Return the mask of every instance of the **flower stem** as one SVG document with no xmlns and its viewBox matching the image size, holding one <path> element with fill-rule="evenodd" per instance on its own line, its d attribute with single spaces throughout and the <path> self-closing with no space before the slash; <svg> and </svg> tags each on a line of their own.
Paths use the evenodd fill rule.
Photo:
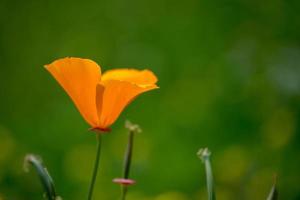
<svg viewBox="0 0 300 200">
<path fill-rule="evenodd" d="M 127 179 L 129 176 L 130 169 L 132 157 L 132 152 L 134 135 L 133 131 L 130 131 L 129 134 L 127 148 L 124 159 L 124 165 L 123 178 Z"/>
<path fill-rule="evenodd" d="M 97 151 L 95 161 L 94 168 L 92 176 L 92 179 L 90 184 L 88 196 L 88 200 L 91 200 L 92 198 L 94 187 L 97 175 L 100 158 L 101 150 L 101 134 L 97 134 L 96 137 L 97 135 L 97 140 L 98 142 L 97 147 Z"/>
<path fill-rule="evenodd" d="M 211 200 L 216 200 L 216 197 L 214 189 L 214 185 L 212 169 L 210 161 L 210 157 L 211 153 L 208 149 L 209 148 L 203 148 L 205 149 L 200 149 L 197 154 L 198 154 L 199 158 L 201 159 L 205 166 L 206 174 L 207 183 L 208 199 Z"/>
<path fill-rule="evenodd" d="M 123 186 L 125 185 L 121 186 L 121 191 L 122 189 L 121 194 L 121 200 L 125 200 L 127 192 L 127 186 Z"/>
<path fill-rule="evenodd" d="M 127 147 L 124 158 L 124 166 L 123 177 L 124 179 L 128 179 L 130 170 L 131 163 L 132 157 L 133 142 L 134 136 L 134 131 L 129 131 L 129 134 Z M 121 185 L 121 200 L 125 200 L 127 192 L 127 185 Z"/>
</svg>

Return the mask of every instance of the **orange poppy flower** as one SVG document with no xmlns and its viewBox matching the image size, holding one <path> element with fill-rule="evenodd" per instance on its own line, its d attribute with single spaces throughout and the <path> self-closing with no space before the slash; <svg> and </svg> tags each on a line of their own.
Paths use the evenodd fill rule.
<svg viewBox="0 0 300 200">
<path fill-rule="evenodd" d="M 110 70 L 101 75 L 101 69 L 99 65 L 91 60 L 71 57 L 67 58 L 59 59 L 48 65 L 45 65 L 45 67 L 59 83 L 68 94 L 83 117 L 92 128 L 96 130 L 107 131 L 109 128 L 116 120 L 126 106 L 139 95 L 145 92 L 158 88 L 156 84 L 157 80 L 156 76 L 151 71 L 147 70 L 123 69 L 118 69 Z"/>
</svg>

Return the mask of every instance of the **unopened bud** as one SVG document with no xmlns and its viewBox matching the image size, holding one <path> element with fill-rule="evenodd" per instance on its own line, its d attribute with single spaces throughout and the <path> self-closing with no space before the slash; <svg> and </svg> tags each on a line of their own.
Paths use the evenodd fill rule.
<svg viewBox="0 0 300 200">
<path fill-rule="evenodd" d="M 134 124 L 132 123 L 128 120 L 126 120 L 125 123 L 125 128 L 127 128 L 130 132 L 141 133 L 142 131 L 139 125 L 138 124 Z"/>
<path fill-rule="evenodd" d="M 212 154 L 211 153 L 208 148 L 202 148 L 197 152 L 197 156 L 202 160 L 203 163 L 207 158 L 210 158 L 208 157 Z"/>
</svg>

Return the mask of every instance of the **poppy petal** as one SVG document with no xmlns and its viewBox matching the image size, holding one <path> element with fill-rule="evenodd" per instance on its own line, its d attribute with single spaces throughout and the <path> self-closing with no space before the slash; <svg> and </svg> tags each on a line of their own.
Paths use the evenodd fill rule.
<svg viewBox="0 0 300 200">
<path fill-rule="evenodd" d="M 112 69 L 114 70 L 109 70 L 104 73 L 101 78 L 102 81 L 113 80 L 127 81 L 141 86 L 153 85 L 154 84 L 157 82 L 157 77 L 151 71 L 147 70 L 126 69 Z"/>
<path fill-rule="evenodd" d="M 102 111 L 103 105 L 103 99 L 104 91 L 105 89 L 103 85 L 99 83 L 98 85 L 97 83 L 96 90 L 96 102 L 97 114 L 99 117 Z M 106 127 L 100 127 L 98 123 L 97 125 L 97 128 L 108 128 Z"/>
<path fill-rule="evenodd" d="M 113 124 L 120 114 L 128 104 L 134 100 L 137 96 L 147 91 L 159 88 L 155 85 L 141 86 L 126 81 L 114 80 L 108 80 L 100 83 L 104 88 L 102 100 L 102 105 L 101 110 L 98 110 L 99 122 L 99 126 L 102 128 L 106 128 Z"/>
<path fill-rule="evenodd" d="M 45 66 L 45 67 L 59 83 L 67 93 L 73 101 L 79 111 L 83 117 L 90 125 L 94 127 L 98 124 L 98 118 L 96 106 L 96 87 L 101 78 L 101 69 L 99 65 L 93 61 L 88 59 L 74 58 L 67 58 L 59 59 L 50 64 Z"/>
</svg>

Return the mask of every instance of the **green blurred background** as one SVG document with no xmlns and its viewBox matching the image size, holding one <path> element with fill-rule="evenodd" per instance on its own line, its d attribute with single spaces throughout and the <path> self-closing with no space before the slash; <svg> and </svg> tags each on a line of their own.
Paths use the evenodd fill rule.
<svg viewBox="0 0 300 200">
<path fill-rule="evenodd" d="M 120 67 L 149 68 L 158 75 L 160 89 L 144 94 L 129 106 L 114 125 L 112 133 L 104 136 L 100 171 L 95 191 L 95 199 L 118 199 L 119 187 L 112 183 L 112 179 L 121 175 L 123 152 L 126 144 L 127 134 L 124 124 L 125 118 L 141 125 L 143 132 L 136 137 L 131 177 L 139 183 L 130 189 L 128 200 L 173 200 L 206 199 L 205 177 L 203 165 L 195 154 L 200 147 L 209 147 L 213 153 L 212 161 L 217 187 L 217 197 L 221 200 L 241 199 L 246 200 L 265 199 L 272 185 L 274 174 L 278 173 L 278 185 L 281 199 L 300 199 L 300 40 L 299 0 L 188 0 L 182 1 L 160 0 L 128 0 L 60 1 L 30 0 L 24 1 L 0 0 L 0 200 L 41 199 L 42 189 L 34 172 L 24 173 L 22 165 L 26 153 L 39 154 L 43 159 L 55 181 L 60 195 L 65 199 L 81 200 L 86 198 L 94 158 L 96 142 L 94 134 L 87 131 L 88 127 L 66 94 L 42 66 L 58 58 L 72 56 L 94 59 L 104 70 Z"/>
</svg>

